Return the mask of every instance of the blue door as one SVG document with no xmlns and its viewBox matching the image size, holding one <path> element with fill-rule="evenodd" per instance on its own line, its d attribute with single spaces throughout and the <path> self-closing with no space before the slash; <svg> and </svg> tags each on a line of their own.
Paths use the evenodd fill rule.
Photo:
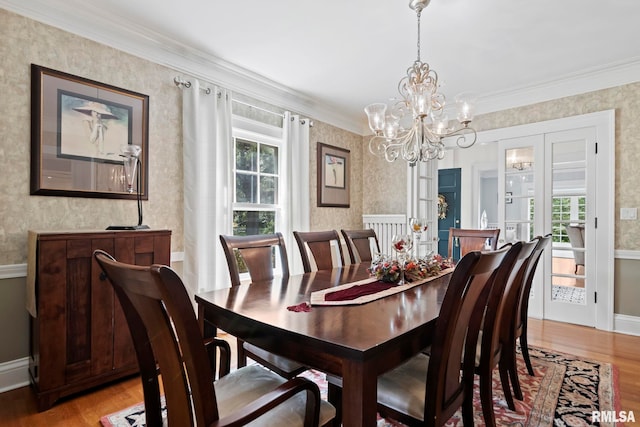
<svg viewBox="0 0 640 427">
<path fill-rule="evenodd" d="M 438 253 L 444 257 L 448 257 L 448 239 L 450 227 L 460 228 L 460 216 L 461 168 L 454 168 L 452 169 L 444 169 L 438 170 L 438 191 L 439 197 L 443 195 L 446 206 L 446 210 L 442 210 L 444 218 L 439 217 L 438 222 Z M 453 259 L 459 259 L 459 248 L 454 247 Z"/>
</svg>

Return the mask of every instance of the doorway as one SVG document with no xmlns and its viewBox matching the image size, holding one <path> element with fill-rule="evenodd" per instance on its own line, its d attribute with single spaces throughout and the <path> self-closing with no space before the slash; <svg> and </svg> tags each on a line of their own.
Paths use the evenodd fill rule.
<svg viewBox="0 0 640 427">
<path fill-rule="evenodd" d="M 438 196 L 439 200 L 438 231 L 438 253 L 444 257 L 448 257 L 448 240 L 450 228 L 460 228 L 461 189 L 461 168 L 451 168 L 438 170 Z M 459 259 L 459 248 L 453 247 L 453 259 Z"/>
<path fill-rule="evenodd" d="M 489 132 L 498 144 L 499 196 L 499 225 L 501 229 L 501 242 L 506 243 L 521 240 L 529 240 L 538 235 L 552 234 L 551 246 L 546 248 L 537 271 L 529 302 L 531 316 L 611 330 L 613 323 L 613 227 L 614 167 L 613 111 L 607 111 Z"/>
</svg>

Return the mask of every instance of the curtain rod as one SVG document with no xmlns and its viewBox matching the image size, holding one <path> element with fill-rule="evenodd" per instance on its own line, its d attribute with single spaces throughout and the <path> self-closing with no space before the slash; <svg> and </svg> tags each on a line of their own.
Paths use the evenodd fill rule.
<svg viewBox="0 0 640 427">
<path fill-rule="evenodd" d="M 244 102 L 236 99 L 232 99 L 232 101 L 242 105 L 269 113 L 283 118 L 285 114 L 276 112 Z M 190 88 L 193 84 L 188 80 L 186 80 L 179 76 L 174 77 L 174 82 L 177 87 L 182 86 L 186 88 Z M 210 94 L 212 92 L 211 88 L 207 87 L 200 87 L 201 90 L 205 91 L 206 94 Z M 314 124 L 310 119 L 309 124 L 312 128 Z M 301 122 L 303 125 L 305 119 L 302 119 Z"/>
<path fill-rule="evenodd" d="M 177 76 L 174 78 L 174 82 L 177 87 L 184 86 L 185 88 L 189 88 L 193 85 L 190 81 L 182 79 L 181 77 Z M 200 89 L 204 91 L 207 95 L 212 93 L 212 91 L 210 87 L 200 87 Z"/>
</svg>

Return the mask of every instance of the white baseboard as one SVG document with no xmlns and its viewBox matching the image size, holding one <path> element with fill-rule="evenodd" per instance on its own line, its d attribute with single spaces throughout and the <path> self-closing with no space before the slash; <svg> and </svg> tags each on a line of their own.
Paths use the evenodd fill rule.
<svg viewBox="0 0 640 427">
<path fill-rule="evenodd" d="M 0 363 L 0 393 L 26 386 L 30 383 L 28 370 L 29 362 L 29 357 L 26 357 L 7 362 Z"/>
<path fill-rule="evenodd" d="M 640 336 L 640 317 L 620 314 L 614 314 L 614 331 L 620 333 Z"/>
</svg>

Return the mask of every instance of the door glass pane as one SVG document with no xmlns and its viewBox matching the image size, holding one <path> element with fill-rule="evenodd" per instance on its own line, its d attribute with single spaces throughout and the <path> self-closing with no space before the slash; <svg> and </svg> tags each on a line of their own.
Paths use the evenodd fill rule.
<svg viewBox="0 0 640 427">
<path fill-rule="evenodd" d="M 504 214 L 505 222 L 505 234 L 504 238 L 505 242 L 527 241 L 534 237 L 534 198 L 536 190 L 534 176 L 534 152 L 533 147 L 521 147 L 506 150 L 505 157 L 505 210 Z"/>
<path fill-rule="evenodd" d="M 587 203 L 586 190 L 586 164 L 585 159 L 586 153 L 584 140 L 553 143 L 552 154 L 552 210 L 551 214 L 553 239 L 551 300 L 573 304 L 586 304 L 585 280 L 586 260 L 586 251 L 585 247 L 587 229 L 585 224 Z"/>
</svg>

